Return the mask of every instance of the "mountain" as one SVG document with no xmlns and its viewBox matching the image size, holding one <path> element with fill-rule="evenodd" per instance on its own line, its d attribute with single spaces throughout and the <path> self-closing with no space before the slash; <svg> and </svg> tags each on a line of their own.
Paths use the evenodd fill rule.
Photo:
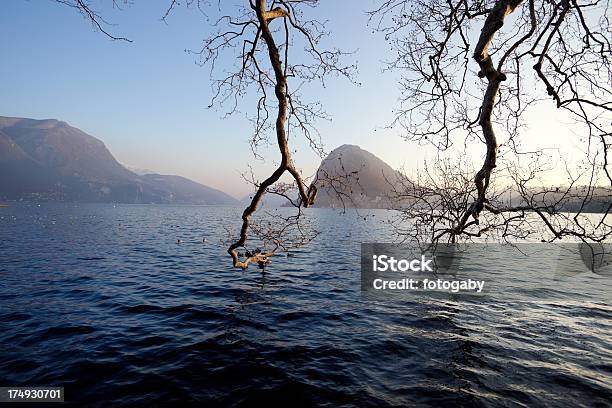
<svg viewBox="0 0 612 408">
<path fill-rule="evenodd" d="M 318 191 L 314 207 L 327 208 L 392 208 L 388 199 L 392 191 L 392 186 L 402 175 L 373 154 L 354 145 L 345 144 L 332 151 L 321 163 L 317 171 L 315 183 Z M 290 202 L 284 197 L 268 193 L 264 196 L 261 205 L 270 208 L 291 206 Z M 253 194 L 249 194 L 240 201 L 245 205 L 249 205 Z M 299 192 L 295 189 L 287 193 L 296 200 Z"/>
<path fill-rule="evenodd" d="M 65 123 L 54 119 L 40 120 L 20 118 L 0 117 L 0 199 L 9 200 L 21 199 L 82 202 L 155 203 L 172 203 L 222 205 L 235 205 L 239 201 L 222 192 L 181 177 L 150 174 L 138 175 L 120 164 L 101 141 Z"/>
<path fill-rule="evenodd" d="M 566 212 L 599 213 L 604 213 L 608 211 L 612 202 L 612 188 L 604 187 L 600 187 L 574 186 L 570 188 L 566 186 L 560 186 L 556 187 L 534 187 L 525 189 L 528 200 L 523 200 L 520 193 L 515 189 L 502 195 L 500 198 L 503 203 L 508 206 L 526 206 L 531 204 L 535 206 L 545 206 L 556 207 L 559 211 Z"/>
<path fill-rule="evenodd" d="M 340 207 L 377 208 L 392 208 L 388 198 L 392 190 L 392 185 L 398 181 L 403 176 L 378 157 L 358 146 L 345 144 L 332 151 L 322 162 L 317 172 L 317 179 L 316 184 L 318 192 L 315 202 L 315 207 Z"/>
</svg>

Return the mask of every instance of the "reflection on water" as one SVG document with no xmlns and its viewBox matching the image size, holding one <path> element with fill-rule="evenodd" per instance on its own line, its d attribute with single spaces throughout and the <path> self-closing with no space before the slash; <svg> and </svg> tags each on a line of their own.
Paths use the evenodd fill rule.
<svg viewBox="0 0 612 408">
<path fill-rule="evenodd" d="M 411 405 L 529 405 L 607 406 L 612 398 L 612 283 L 609 277 L 589 272 L 559 276 L 555 256 L 543 253 L 537 270 L 522 268 L 520 257 L 508 257 L 508 268 L 492 269 L 483 263 L 470 266 L 475 273 L 489 273 L 494 284 L 485 296 L 397 296 L 366 298 L 360 292 L 360 242 L 388 242 L 385 210 L 343 214 L 330 210 L 312 209 L 313 223 L 322 233 L 311 246 L 296 252 L 296 257 L 276 257 L 266 270 L 233 271 L 220 240 L 226 237 L 225 226 L 235 227 L 241 209 L 163 206 L 63 205 L 14 205 L 0 211 L 0 385 L 64 385 L 68 405 L 147 405 L 182 401 L 221 405 L 249 405 L 272 400 L 278 404 L 382 406 Z M 499 257 L 509 256 L 500 248 Z"/>
</svg>

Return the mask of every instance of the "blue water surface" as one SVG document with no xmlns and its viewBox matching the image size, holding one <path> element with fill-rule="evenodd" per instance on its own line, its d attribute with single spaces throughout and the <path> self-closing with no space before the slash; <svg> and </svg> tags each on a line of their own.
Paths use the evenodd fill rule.
<svg viewBox="0 0 612 408">
<path fill-rule="evenodd" d="M 312 226 L 321 232 L 315 240 L 289 257 L 277 255 L 264 271 L 252 267 L 245 271 L 232 269 L 223 244 L 228 230 L 237 231 L 241 209 L 194 206 L 18 203 L 0 210 L 0 386 L 63 386 L 68 406 L 252 406 L 261 404 L 291 406 L 610 406 L 612 399 L 612 283 L 610 277 L 587 272 L 558 275 L 555 256 L 543 252 L 537 268 L 527 267 L 522 258 L 508 255 L 503 269 L 474 263 L 473 274 L 490 273 L 492 289 L 484 296 L 412 296 L 366 297 L 360 291 L 360 243 L 389 241 L 388 212 L 379 210 L 341 212 L 329 209 L 309 209 Z"/>
</svg>

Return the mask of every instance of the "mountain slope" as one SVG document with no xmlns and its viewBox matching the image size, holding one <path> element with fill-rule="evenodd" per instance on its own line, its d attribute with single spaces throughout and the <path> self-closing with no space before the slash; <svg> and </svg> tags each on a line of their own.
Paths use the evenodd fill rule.
<svg viewBox="0 0 612 408">
<path fill-rule="evenodd" d="M 51 171 L 46 171 L 42 166 L 27 153 L 4 132 L 0 128 L 0 196 L 9 197 L 20 197 L 32 190 L 38 191 L 43 190 L 54 180 L 54 176 Z"/>
<path fill-rule="evenodd" d="M 318 192 L 315 207 L 340 207 L 377 208 L 391 208 L 388 198 L 393 185 L 402 175 L 373 154 L 354 145 L 342 145 L 331 152 L 322 162 L 317 172 L 317 182 Z"/>
<path fill-rule="evenodd" d="M 233 205 L 237 203 L 235 199 L 222 192 L 177 176 L 160 176 L 156 178 L 150 175 L 140 176 L 127 169 L 119 163 L 101 141 L 63 122 L 52 119 L 42 120 L 19 118 L 0 117 L 0 199 L 31 199 L 80 202 L 161 203 L 178 203 L 224 205 Z M 176 177 L 170 182 L 167 177 Z"/>
<path fill-rule="evenodd" d="M 180 176 L 153 174 L 146 174 L 140 177 L 145 182 L 167 192 L 167 198 L 169 202 L 184 203 L 194 203 L 212 205 L 217 205 L 238 204 L 237 200 L 222 191 L 206 186 Z"/>
<path fill-rule="evenodd" d="M 10 136 L 12 140 L 42 166 L 53 169 L 63 176 L 76 176 L 88 179 L 96 179 L 101 177 L 105 179 L 119 179 L 130 178 L 133 174 L 119 164 L 101 141 L 65 123 L 53 119 L 47 120 L 40 120 L 9 118 L 0 118 L 0 129 Z"/>
</svg>

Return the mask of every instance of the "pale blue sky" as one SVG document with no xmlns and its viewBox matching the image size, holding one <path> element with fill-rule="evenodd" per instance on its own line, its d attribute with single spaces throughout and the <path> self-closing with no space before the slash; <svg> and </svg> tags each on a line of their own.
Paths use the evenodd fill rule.
<svg viewBox="0 0 612 408">
<path fill-rule="evenodd" d="M 240 177 L 250 162 L 259 176 L 267 175 L 278 156 L 274 148 L 262 150 L 267 162 L 254 161 L 248 142 L 252 129 L 242 114 L 221 120 L 222 112 L 205 109 L 211 99 L 208 70 L 195 64 L 195 58 L 183 50 L 196 49 L 212 28 L 196 9 L 176 8 L 166 24 L 160 20 L 170 0 L 135 0 L 121 11 L 112 9 L 110 0 L 93 1 L 94 6 L 115 26 L 107 27 L 112 33 L 130 38 L 133 43 L 109 40 L 74 10 L 50 0 L 9 0 L 4 2 L 0 19 L 0 115 L 63 120 L 102 140 L 121 163 L 162 173 L 182 175 L 241 197 L 251 189 Z M 398 97 L 395 74 L 381 72 L 381 61 L 388 58 L 388 46 L 380 35 L 365 27 L 368 19 L 365 13 L 374 1 L 333 0 L 323 2 L 314 14 L 322 19 L 333 18 L 333 44 L 339 48 L 357 51 L 353 58 L 360 65 L 357 80 L 364 84 L 358 87 L 343 80 L 331 81 L 326 89 L 314 87 L 310 96 L 320 99 L 333 119 L 331 123 L 324 122 L 319 125 L 327 151 L 345 143 L 357 144 L 380 157 L 394 167 L 413 168 L 422 163 L 427 150 L 401 140 L 397 132 L 383 129 L 391 120 Z M 538 112 L 532 130 L 539 140 L 553 138 L 555 145 L 565 125 L 554 118 L 554 111 Z M 315 173 L 319 160 L 304 141 L 295 139 L 290 141 L 296 150 L 295 161 L 306 175 Z M 224 7 L 242 0 L 223 0 Z M 477 146 L 473 154 L 478 157 L 482 146 Z"/>
<path fill-rule="evenodd" d="M 210 96 L 208 69 L 196 66 L 194 57 L 183 50 L 197 48 L 211 28 L 196 9 L 177 8 L 165 24 L 161 19 L 168 0 L 137 1 L 120 11 L 109 8 L 110 1 L 102 0 L 93 4 L 115 26 L 107 28 L 114 33 L 130 38 L 134 43 L 112 41 L 92 29 L 91 25 L 73 10 L 49 0 L 9 0 L 0 15 L 0 50 L 3 56 L 0 66 L 0 115 L 61 119 L 103 140 L 119 162 L 164 173 L 180 174 L 240 196 L 248 191 L 240 176 L 252 159 L 248 141 L 251 131 L 250 124 L 240 115 L 221 120 L 222 112 L 206 109 Z M 396 98 L 393 76 L 381 76 L 381 63 L 387 46 L 380 37 L 363 28 L 367 19 L 364 13 L 371 1 L 359 2 L 361 7 L 339 7 L 343 1 L 326 2 L 317 12 L 323 14 L 332 12 L 341 29 L 333 30 L 335 45 L 357 52 L 353 58 L 360 64 L 358 79 L 365 84 L 359 88 L 345 81 L 334 81 L 319 95 L 334 122 L 320 124 L 326 149 L 330 150 L 344 143 L 358 144 L 398 166 L 401 160 L 400 154 L 389 154 L 384 147 L 399 140 L 387 132 L 374 130 L 387 124 Z M 318 165 L 317 158 L 302 141 L 292 140 L 297 151 L 296 162 L 307 173 L 313 173 Z M 255 170 L 261 175 L 274 164 L 275 150 L 264 150 L 267 163 L 255 162 Z"/>
</svg>

